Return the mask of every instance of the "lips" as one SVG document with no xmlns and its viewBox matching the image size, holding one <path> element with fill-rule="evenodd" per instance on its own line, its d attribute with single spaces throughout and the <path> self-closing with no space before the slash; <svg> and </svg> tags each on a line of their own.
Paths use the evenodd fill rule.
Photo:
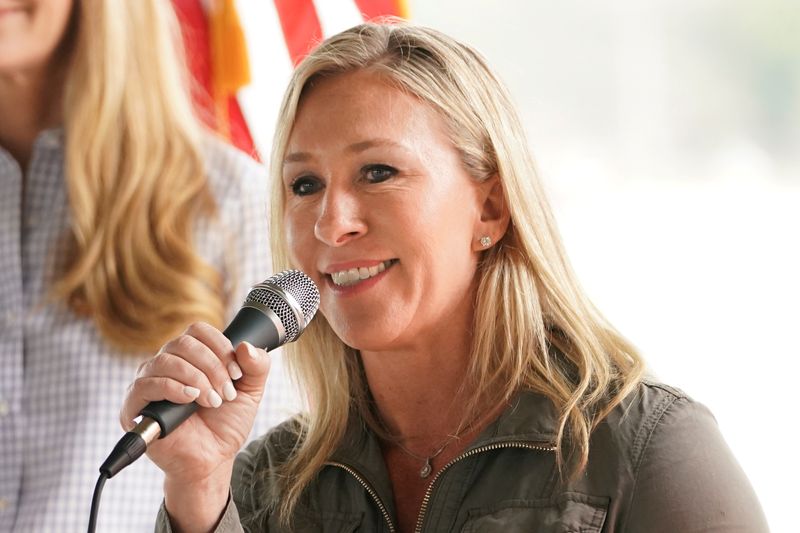
<svg viewBox="0 0 800 533">
<path fill-rule="evenodd" d="M 352 268 L 335 272 L 329 274 L 335 286 L 343 287 L 352 286 L 378 275 L 396 263 L 397 259 L 390 259 L 373 266 L 367 267 Z"/>
</svg>

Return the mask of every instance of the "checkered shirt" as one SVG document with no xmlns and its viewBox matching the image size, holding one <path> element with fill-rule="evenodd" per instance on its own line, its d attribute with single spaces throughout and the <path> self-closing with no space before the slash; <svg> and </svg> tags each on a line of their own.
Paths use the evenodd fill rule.
<svg viewBox="0 0 800 533">
<path fill-rule="evenodd" d="M 90 319 L 74 315 L 63 304 L 46 301 L 56 275 L 55 260 L 64 253 L 61 243 L 69 218 L 63 173 L 63 132 L 58 129 L 43 132 L 36 140 L 26 176 L 7 152 L 0 148 L 0 533 L 61 532 L 86 532 L 92 494 L 99 467 L 123 433 L 117 420 L 121 402 L 141 360 L 150 354 L 126 355 L 115 351 L 101 338 Z M 270 276 L 267 225 L 267 179 L 262 167 L 243 154 L 211 138 L 205 148 L 207 173 L 221 213 L 217 221 L 203 221 L 196 229 L 196 242 L 203 257 L 237 283 L 230 286 L 229 317 L 234 316 L 251 285 Z M 129 532 L 152 531 L 162 495 L 163 474 L 145 457 L 106 483 L 98 516 L 98 531 Z M 251 437 L 262 433 L 300 408 L 297 396 L 286 375 L 280 356 L 273 353 L 273 365 L 262 407 Z"/>
</svg>

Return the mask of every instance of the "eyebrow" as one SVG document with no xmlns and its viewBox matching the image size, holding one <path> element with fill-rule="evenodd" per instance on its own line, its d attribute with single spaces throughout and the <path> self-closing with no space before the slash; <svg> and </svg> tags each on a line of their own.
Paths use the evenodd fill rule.
<svg viewBox="0 0 800 533">
<path fill-rule="evenodd" d="M 353 153 L 359 153 L 375 147 L 389 147 L 406 148 L 402 145 L 389 139 L 382 138 L 378 138 L 354 143 L 346 147 L 345 151 Z M 306 162 L 314 158 L 310 152 L 294 152 L 287 155 L 284 159 L 283 164 L 301 162 Z"/>
</svg>

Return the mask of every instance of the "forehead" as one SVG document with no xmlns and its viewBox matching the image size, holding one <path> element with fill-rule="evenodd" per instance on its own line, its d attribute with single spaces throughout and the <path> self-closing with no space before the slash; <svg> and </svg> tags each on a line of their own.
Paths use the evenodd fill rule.
<svg viewBox="0 0 800 533">
<path fill-rule="evenodd" d="M 389 136 L 413 138 L 432 136 L 449 144 L 449 139 L 443 119 L 430 104 L 401 89 L 379 74 L 371 71 L 360 70 L 318 80 L 306 89 L 299 103 L 289 142 L 289 151 L 301 144 L 312 144 L 323 139 L 329 142 L 333 138 L 354 142 L 371 137 L 385 137 Z"/>
<path fill-rule="evenodd" d="M 349 106 L 362 107 L 386 100 L 395 105 L 404 103 L 412 105 L 420 102 L 413 96 L 402 90 L 387 77 L 370 70 L 361 69 L 312 80 L 305 88 L 298 105 L 300 111 L 309 107 L 327 106 L 334 103 L 339 106 Z"/>
</svg>

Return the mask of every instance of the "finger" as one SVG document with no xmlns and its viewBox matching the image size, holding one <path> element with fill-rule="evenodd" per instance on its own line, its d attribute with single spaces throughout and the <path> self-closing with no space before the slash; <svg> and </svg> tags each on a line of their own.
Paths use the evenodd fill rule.
<svg viewBox="0 0 800 533">
<path fill-rule="evenodd" d="M 204 407 L 218 407 L 222 402 L 222 398 L 211 383 L 205 373 L 184 358 L 168 352 L 162 352 L 151 359 L 145 367 L 139 372 L 138 377 L 168 377 L 178 381 L 189 387 L 195 388 L 200 391 L 196 398 L 197 403 Z"/>
<path fill-rule="evenodd" d="M 270 357 L 265 350 L 256 348 L 250 343 L 243 341 L 237 346 L 235 354 L 237 361 L 243 372 L 243 376 L 237 381 L 236 385 L 238 390 L 244 393 L 251 394 L 262 394 L 270 367 Z"/>
<path fill-rule="evenodd" d="M 187 333 L 195 337 L 207 346 L 217 355 L 228 374 L 221 383 L 214 381 L 218 391 L 229 401 L 235 399 L 236 391 L 231 381 L 239 379 L 242 375 L 242 371 L 235 359 L 233 346 L 228 338 L 218 329 L 206 323 L 198 322 L 189 326 Z"/>
<path fill-rule="evenodd" d="M 213 389 L 219 396 L 229 400 L 235 399 L 236 391 L 232 384 L 231 371 L 227 368 L 233 359 L 233 352 L 229 341 L 217 330 L 210 326 L 203 324 L 194 324 L 188 328 L 187 332 L 169 342 L 164 346 L 164 350 L 186 360 L 206 375 Z M 238 365 L 231 370 L 239 370 Z"/>
<path fill-rule="evenodd" d="M 158 377 L 145 377 L 137 378 L 129 387 L 127 395 L 120 412 L 120 423 L 124 429 L 129 430 L 133 427 L 133 420 L 147 404 L 154 401 L 167 400 L 177 404 L 189 403 L 197 399 L 200 392 L 198 388 L 187 385 L 169 377 L 160 376 Z"/>
</svg>

